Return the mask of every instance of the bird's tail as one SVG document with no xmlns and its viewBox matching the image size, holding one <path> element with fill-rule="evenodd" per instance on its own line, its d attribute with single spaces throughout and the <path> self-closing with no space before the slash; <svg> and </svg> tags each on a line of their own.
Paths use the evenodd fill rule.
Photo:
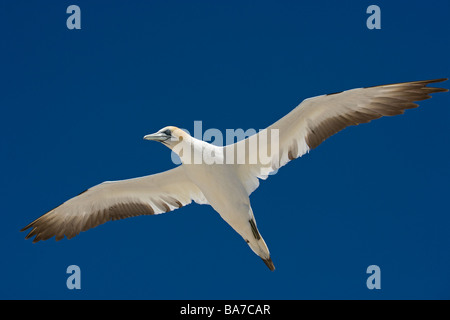
<svg viewBox="0 0 450 320">
<path fill-rule="evenodd" d="M 275 269 L 274 265 L 271 258 L 269 250 L 264 240 L 257 229 L 255 220 L 253 218 L 249 221 L 252 232 L 253 237 L 248 237 L 253 239 L 251 241 L 247 241 L 248 244 L 252 250 L 256 254 L 262 259 L 268 268 L 272 271 L 276 270 Z"/>
<path fill-rule="evenodd" d="M 263 238 L 261 236 L 257 241 L 251 242 L 248 243 L 250 247 L 263 261 L 270 270 L 273 271 L 275 270 L 275 267 L 271 258 L 269 250 Z"/>
<path fill-rule="evenodd" d="M 275 270 L 275 267 L 273 263 L 271 258 L 270 257 L 267 259 L 262 258 L 263 261 L 270 270 L 273 271 Z"/>
</svg>

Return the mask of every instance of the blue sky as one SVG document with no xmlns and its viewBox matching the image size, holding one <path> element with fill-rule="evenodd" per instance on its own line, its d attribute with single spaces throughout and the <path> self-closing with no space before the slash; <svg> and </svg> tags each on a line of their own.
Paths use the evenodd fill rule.
<svg viewBox="0 0 450 320">
<path fill-rule="evenodd" d="M 194 121 L 202 121 L 204 129 L 264 128 L 288 113 L 305 98 L 359 87 L 450 76 L 449 5 L 448 1 L 85 1 L 0 1 L 1 113 L 0 139 L 2 168 L 1 299 L 450 299 L 449 180 L 450 94 L 438 94 L 402 115 L 347 129 L 327 140 L 312 152 L 282 168 L 277 175 L 269 178 L 250 196 L 259 229 L 269 247 L 277 270 L 272 273 L 210 206 L 192 205 L 168 214 L 109 222 L 69 240 L 30 243 L 19 230 L 36 218 L 89 187 L 107 180 L 118 180 L 156 173 L 173 167 L 169 150 L 160 144 L 144 141 L 142 137 L 169 124 L 193 130 Z M 81 270 L 81 290 L 66 289 L 66 267 L 77 264 Z M 73 3 L 81 7 L 81 30 L 68 30 L 66 8 Z M 381 8 L 381 30 L 368 30 L 366 8 L 373 3 Z M 377 264 L 381 270 L 381 290 L 368 290 L 366 268 Z"/>
</svg>

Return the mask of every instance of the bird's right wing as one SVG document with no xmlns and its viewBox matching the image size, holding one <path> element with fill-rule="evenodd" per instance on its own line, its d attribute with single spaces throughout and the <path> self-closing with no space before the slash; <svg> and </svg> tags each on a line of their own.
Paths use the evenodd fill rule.
<svg viewBox="0 0 450 320">
<path fill-rule="evenodd" d="M 172 211 L 193 202 L 206 205 L 207 201 L 200 189 L 186 177 L 183 166 L 179 166 L 173 169 L 160 173 L 148 176 L 132 179 L 118 181 L 104 182 L 89 189 L 77 196 L 65 202 L 56 208 L 43 215 L 25 227 L 21 231 L 31 228 L 31 230 L 25 239 L 35 236 L 34 241 L 46 240 L 54 236 L 57 241 L 65 236 L 69 239 L 84 231 L 97 226 L 111 220 L 116 220 L 141 215 L 152 215 Z"/>
<path fill-rule="evenodd" d="M 432 93 L 449 91 L 447 89 L 427 87 L 428 84 L 440 82 L 448 79 L 437 79 L 433 80 L 409 82 L 354 89 L 333 94 L 322 95 L 305 100 L 288 114 L 272 125 L 256 134 L 246 139 L 225 147 L 227 163 L 232 162 L 236 164 L 236 169 L 249 194 L 255 190 L 259 184 L 258 178 L 265 179 L 269 173 L 283 166 L 290 161 L 299 157 L 321 144 L 324 140 L 348 126 L 366 123 L 383 116 L 391 116 L 405 113 L 403 110 L 418 107 L 414 102 L 430 98 Z M 278 139 L 272 140 L 274 134 Z"/>
</svg>

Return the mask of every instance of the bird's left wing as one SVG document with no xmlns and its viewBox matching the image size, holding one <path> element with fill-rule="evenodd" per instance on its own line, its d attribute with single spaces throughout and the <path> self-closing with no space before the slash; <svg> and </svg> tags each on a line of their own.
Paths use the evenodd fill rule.
<svg viewBox="0 0 450 320">
<path fill-rule="evenodd" d="M 82 232 L 111 220 L 116 220 L 141 215 L 152 215 L 171 211 L 191 203 L 193 199 L 196 203 L 203 204 L 207 203 L 203 194 L 194 183 L 189 180 L 184 171 L 184 167 L 180 166 L 173 169 L 153 175 L 132 179 L 118 181 L 104 182 L 89 189 L 69 200 L 32 222 L 20 231 L 31 229 L 26 239 L 35 236 L 33 242 L 45 240 L 55 236 L 56 240 L 60 240 L 65 236 L 69 239 Z"/>
<path fill-rule="evenodd" d="M 249 195 L 259 186 L 258 178 L 266 179 L 269 173 L 283 166 L 290 161 L 301 156 L 321 144 L 324 140 L 348 126 L 366 123 L 383 116 L 391 116 L 405 113 L 403 110 L 418 107 L 414 102 L 430 98 L 431 93 L 448 91 L 447 89 L 427 87 L 428 84 L 440 82 L 448 79 L 437 79 L 433 80 L 409 82 L 354 89 L 338 93 L 319 96 L 307 99 L 281 119 L 269 127 L 246 139 L 225 147 L 226 161 L 236 163 L 235 167 Z M 279 139 L 271 140 L 274 136 Z"/>
</svg>

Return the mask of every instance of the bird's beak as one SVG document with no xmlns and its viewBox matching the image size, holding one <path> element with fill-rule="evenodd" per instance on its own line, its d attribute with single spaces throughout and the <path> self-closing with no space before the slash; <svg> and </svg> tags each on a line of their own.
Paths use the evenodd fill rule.
<svg viewBox="0 0 450 320">
<path fill-rule="evenodd" d="M 171 137 L 164 133 L 156 132 L 158 133 L 151 134 L 144 136 L 144 139 L 147 140 L 159 141 L 160 142 L 168 140 Z"/>
</svg>

